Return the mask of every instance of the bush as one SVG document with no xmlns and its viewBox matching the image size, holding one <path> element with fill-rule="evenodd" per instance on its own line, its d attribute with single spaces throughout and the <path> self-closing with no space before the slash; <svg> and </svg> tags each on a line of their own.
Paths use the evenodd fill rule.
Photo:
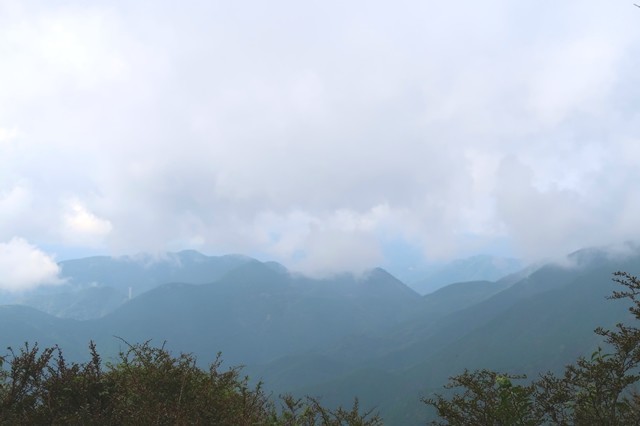
<svg viewBox="0 0 640 426">
<path fill-rule="evenodd" d="M 433 407 L 444 422 L 433 421 L 433 424 L 466 425 L 478 424 L 489 425 L 540 425 L 544 424 L 567 425 L 640 425 L 640 396 L 634 386 L 640 381 L 640 328 L 619 323 L 614 330 L 596 329 L 595 333 L 603 337 L 611 353 L 604 353 L 600 347 L 589 357 L 581 357 L 573 364 L 567 366 L 562 377 L 549 373 L 543 375 L 537 380 L 526 386 L 515 386 L 511 384 L 512 377 L 486 370 L 467 372 L 451 378 L 447 388 L 462 388 L 462 393 L 454 394 L 450 399 L 438 393 L 430 398 L 424 398 L 423 402 Z M 628 298 L 632 303 L 629 311 L 640 321 L 640 279 L 624 272 L 616 272 L 613 279 L 626 289 L 614 292 L 610 299 Z"/>
<path fill-rule="evenodd" d="M 175 425 L 191 424 L 222 425 L 377 425 L 381 423 L 379 417 L 370 413 L 360 414 L 357 399 L 351 410 L 323 408 L 314 398 L 296 399 L 286 395 L 280 399 L 282 407 L 278 411 L 259 385 L 250 388 L 247 378 L 241 376 L 238 367 L 222 371 L 220 354 L 206 371 L 197 367 L 194 357 L 188 354 L 173 356 L 163 347 L 157 348 L 148 343 L 128 345 L 128 350 L 120 353 L 117 363 L 108 363 L 104 369 L 94 343 L 89 344 L 91 360 L 86 364 L 67 363 L 58 347 L 40 350 L 37 344 L 31 347 L 27 343 L 18 353 L 9 348 L 9 355 L 0 359 L 0 424 L 54 424 Z"/>
</svg>

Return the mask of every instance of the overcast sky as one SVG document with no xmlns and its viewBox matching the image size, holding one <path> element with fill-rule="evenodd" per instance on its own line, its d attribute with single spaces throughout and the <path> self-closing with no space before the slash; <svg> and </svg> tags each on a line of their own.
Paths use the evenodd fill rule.
<svg viewBox="0 0 640 426">
<path fill-rule="evenodd" d="M 29 287 L 56 275 L 55 260 L 92 253 L 117 254 L 194 248 L 209 254 L 238 252 L 281 261 L 287 266 L 310 273 L 363 269 L 380 264 L 399 268 L 403 258 L 444 260 L 483 252 L 517 256 L 531 261 L 589 246 L 640 238 L 640 11 L 631 0 L 505 1 L 224 1 L 0 1 L 0 274 L 3 288 Z"/>
</svg>

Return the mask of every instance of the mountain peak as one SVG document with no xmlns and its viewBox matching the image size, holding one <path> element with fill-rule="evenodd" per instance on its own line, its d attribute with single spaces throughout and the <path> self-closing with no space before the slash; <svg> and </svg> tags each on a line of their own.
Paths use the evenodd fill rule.
<svg viewBox="0 0 640 426">
<path fill-rule="evenodd" d="M 248 284 L 274 282 L 280 281 L 289 277 L 288 271 L 280 264 L 273 262 L 264 263 L 254 259 L 252 259 L 246 263 L 230 271 L 221 278 L 221 281 L 233 283 L 234 285 L 243 284 Z"/>
<path fill-rule="evenodd" d="M 196 250 L 190 249 L 187 250 L 183 250 L 176 253 L 174 254 L 181 260 L 188 260 L 192 261 L 205 260 L 209 257 Z"/>
<path fill-rule="evenodd" d="M 364 273 L 357 281 L 359 283 L 366 289 L 380 295 L 388 295 L 392 294 L 410 298 L 419 298 L 419 296 L 416 292 L 394 276 L 382 268 L 376 267 Z"/>
</svg>

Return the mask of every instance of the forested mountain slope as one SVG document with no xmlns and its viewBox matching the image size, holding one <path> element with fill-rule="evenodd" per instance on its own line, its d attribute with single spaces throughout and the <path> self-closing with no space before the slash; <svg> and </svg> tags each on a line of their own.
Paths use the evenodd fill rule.
<svg viewBox="0 0 640 426">
<path fill-rule="evenodd" d="M 557 371 L 577 357 L 595 350 L 599 341 L 592 332 L 596 326 L 610 326 L 629 317 L 623 302 L 604 299 L 612 291 L 611 274 L 618 270 L 640 274 L 640 250 L 630 245 L 625 253 L 612 254 L 609 250 L 588 249 L 576 252 L 559 263 L 550 263 L 495 281 L 456 283 L 422 297 L 380 268 L 360 276 L 346 274 L 324 279 L 314 279 L 291 273 L 281 265 L 244 258 L 239 265 L 205 284 L 177 283 L 161 285 L 132 299 L 101 318 L 82 321 L 57 318 L 27 307 L 9 306 L 0 307 L 0 340 L 4 346 L 20 346 L 25 341 L 60 345 L 69 358 L 85 355 L 88 340 L 96 341 L 103 354 L 114 354 L 126 344 L 120 338 L 132 343 L 150 340 L 174 351 L 191 352 L 206 364 L 219 350 L 229 365 L 243 364 L 253 380 L 263 379 L 267 390 L 277 393 L 289 392 L 322 396 L 327 404 L 348 404 L 357 394 L 365 406 L 377 405 L 386 419 L 397 424 L 421 423 L 426 413 L 418 397 L 441 387 L 448 377 L 464 369 L 489 368 L 533 375 L 546 370 Z"/>
</svg>

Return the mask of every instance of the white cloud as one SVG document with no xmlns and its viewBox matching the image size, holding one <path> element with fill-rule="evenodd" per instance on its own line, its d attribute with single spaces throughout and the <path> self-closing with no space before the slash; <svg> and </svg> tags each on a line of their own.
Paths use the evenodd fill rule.
<svg viewBox="0 0 640 426">
<path fill-rule="evenodd" d="M 32 200 L 32 195 L 28 189 L 24 186 L 18 185 L 7 191 L 0 192 L 0 223 L 9 223 L 15 220 L 25 213 L 29 206 Z"/>
<path fill-rule="evenodd" d="M 62 238 L 68 242 L 78 245 L 82 245 L 91 247 L 96 246 L 100 246 L 113 228 L 111 222 L 97 216 L 91 212 L 78 200 L 71 200 L 68 204 L 67 211 L 64 215 L 63 220 L 63 229 Z"/>
<path fill-rule="evenodd" d="M 113 252 L 159 251 L 197 245 L 202 251 L 266 253 L 285 263 L 318 270 L 376 263 L 386 239 L 400 238 L 420 248 L 430 258 L 455 256 L 465 250 L 489 248 L 496 239 L 510 239 L 519 253 L 535 254 L 638 235 L 636 191 L 640 159 L 637 146 L 639 79 L 635 65 L 640 49 L 638 18 L 630 7 L 593 0 L 527 3 L 495 0 L 464 5 L 433 1 L 301 3 L 283 0 L 270 3 L 190 3 L 178 9 L 161 0 L 150 7 L 133 2 L 66 2 L 64 6 L 35 0 L 0 4 L 0 100 L 0 205 L 13 206 L 0 214 L 0 239 L 22 234 L 31 241 L 108 248 Z M 504 158 L 516 158 L 519 166 L 505 169 Z M 530 170 L 525 178 L 518 178 L 521 168 Z"/>
<path fill-rule="evenodd" d="M 600 112 L 615 81 L 616 61 L 620 59 L 620 52 L 609 42 L 603 40 L 599 37 L 567 41 L 554 47 L 549 51 L 543 52 L 544 58 L 539 59 L 540 63 L 534 65 L 532 71 L 528 105 L 534 112 L 541 122 L 546 125 L 556 125 L 566 119 L 569 114 L 583 113 L 587 111 Z"/>
<path fill-rule="evenodd" d="M 304 243 L 304 257 L 298 261 L 290 262 L 291 268 L 311 276 L 321 277 L 345 271 L 360 273 L 380 264 L 383 258 L 379 242 L 370 233 L 354 232 L 347 233 L 335 230 L 311 229 Z"/>
<path fill-rule="evenodd" d="M 360 272 L 378 265 L 382 260 L 382 246 L 375 234 L 382 231 L 388 223 L 391 213 L 387 205 L 379 205 L 366 212 L 360 212 L 344 209 L 327 213 L 322 216 L 312 216 L 305 212 L 295 211 L 283 216 L 271 212 L 260 215 L 252 230 L 247 232 L 247 237 L 253 236 L 255 245 L 271 257 L 286 263 L 291 269 L 315 276 L 321 276 L 339 272 Z"/>
<path fill-rule="evenodd" d="M 10 128 L 12 129 L 4 128 L 0 128 L 0 147 L 2 143 L 7 143 L 11 141 L 17 137 L 19 133 L 17 128 Z"/>
<path fill-rule="evenodd" d="M 12 292 L 18 292 L 32 289 L 41 285 L 54 285 L 61 282 L 58 276 L 60 271 L 58 266 L 54 260 L 48 255 L 29 243 L 24 239 L 15 237 L 6 243 L 0 243 L 0 289 Z"/>
<path fill-rule="evenodd" d="M 59 96 L 69 91 L 100 90 L 99 84 L 126 77 L 127 60 L 119 53 L 120 41 L 117 36 L 117 19 L 104 9 L 97 8 L 91 9 L 73 7 L 36 10 L 28 6 L 21 10 L 14 10 L 0 18 L 0 46 L 11 58 L 0 71 L 0 94 L 7 103 L 28 100 L 36 101 L 42 96 Z"/>
<path fill-rule="evenodd" d="M 0 187 L 0 240 L 11 237 L 16 234 L 26 230 L 28 226 L 25 222 L 25 218 L 30 217 L 32 211 L 34 199 L 34 195 L 28 186 L 23 184 L 18 184 L 5 190 Z"/>
</svg>

